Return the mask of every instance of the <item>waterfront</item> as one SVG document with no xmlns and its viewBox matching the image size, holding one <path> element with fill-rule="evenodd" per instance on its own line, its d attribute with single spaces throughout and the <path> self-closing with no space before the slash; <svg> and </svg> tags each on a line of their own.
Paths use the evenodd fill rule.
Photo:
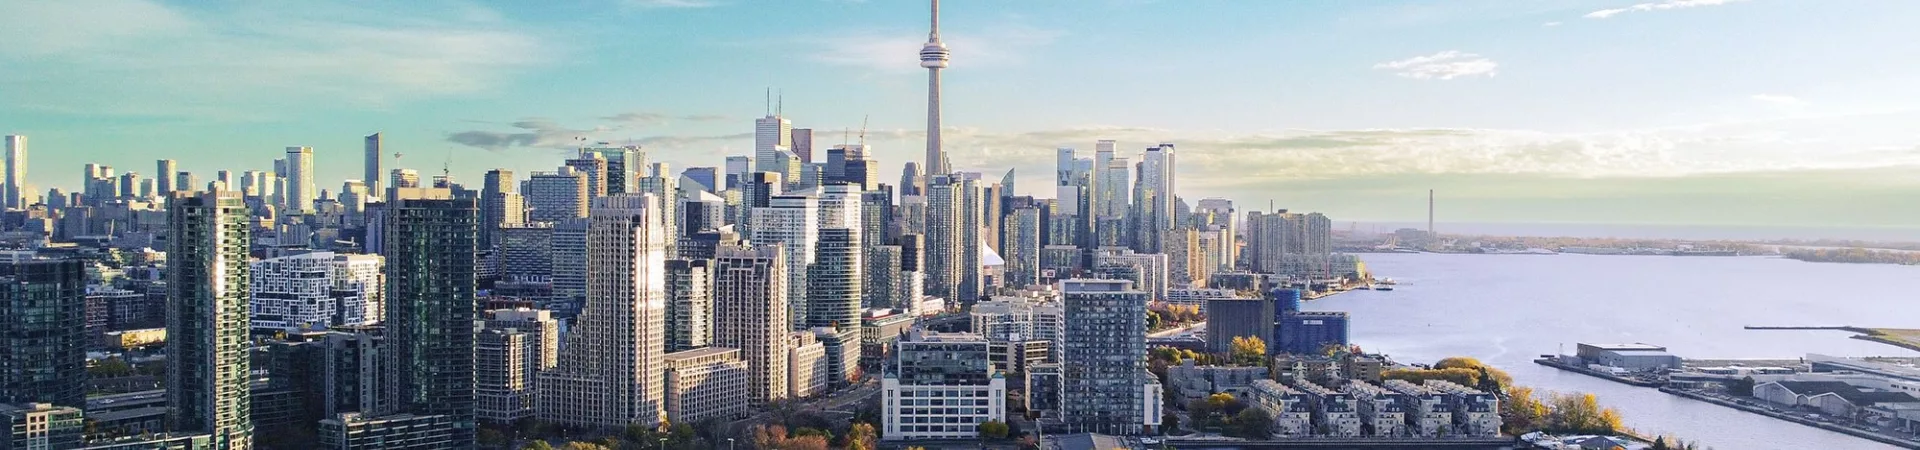
<svg viewBox="0 0 1920 450">
<path fill-rule="evenodd" d="M 1370 270 L 1401 282 L 1393 292 L 1356 291 L 1308 303 L 1307 309 L 1351 311 L 1353 318 L 1352 339 L 1368 351 L 1386 353 L 1403 362 L 1430 362 L 1449 355 L 1474 356 L 1512 372 L 1518 382 L 1544 390 L 1592 392 L 1604 403 L 1621 409 L 1631 427 L 1648 433 L 1678 435 L 1718 449 L 1820 448 L 1853 449 L 1895 448 L 1858 438 L 1763 417 L 1715 405 L 1533 364 L 1533 357 L 1570 350 L 1575 342 L 1642 342 L 1665 346 L 1678 355 L 1695 358 L 1798 358 L 1805 354 L 1917 356 L 1913 351 L 1855 339 L 1830 331 L 1748 331 L 1745 325 L 1822 324 L 1867 324 L 1890 327 L 1917 327 L 1920 305 L 1901 298 L 1920 289 L 1920 266 L 1807 263 L 1779 258 L 1556 255 L 1370 254 L 1365 256 Z"/>
</svg>

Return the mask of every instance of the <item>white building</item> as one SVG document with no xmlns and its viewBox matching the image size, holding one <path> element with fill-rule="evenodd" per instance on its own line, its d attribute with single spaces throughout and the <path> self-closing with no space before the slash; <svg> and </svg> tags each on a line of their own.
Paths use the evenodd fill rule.
<svg viewBox="0 0 1920 450">
<path fill-rule="evenodd" d="M 825 346 L 819 342 L 812 331 L 796 331 L 789 335 L 788 371 L 787 378 L 788 390 L 792 398 L 806 398 L 824 394 L 829 384 L 830 372 L 828 357 Z"/>
<path fill-rule="evenodd" d="M 740 358 L 740 350 L 724 347 L 709 347 L 671 353 L 664 356 L 667 366 L 665 375 L 667 420 L 671 423 L 696 423 L 711 418 L 730 419 L 744 416 L 747 412 L 748 364 Z"/>
<path fill-rule="evenodd" d="M 989 358 L 989 343 L 984 337 L 970 333 L 938 333 L 915 329 L 897 343 L 894 358 L 887 362 L 882 382 L 883 438 L 890 441 L 932 439 L 972 439 L 979 435 L 978 424 L 989 421 L 1005 422 L 1006 379 L 994 370 Z"/>
<path fill-rule="evenodd" d="M 723 245 L 717 248 L 713 275 L 714 345 L 740 349 L 742 358 L 748 363 L 747 402 L 753 407 L 788 398 L 789 327 L 786 302 L 788 290 L 783 250 L 779 244 L 761 244 L 750 246 Z"/>
<path fill-rule="evenodd" d="M 599 427 L 623 427 L 628 424 L 657 424 L 664 419 L 665 244 L 665 235 L 656 201 L 651 196 L 624 194 L 598 198 L 589 220 L 587 253 L 588 265 L 594 269 L 587 272 L 587 300 L 568 337 L 564 356 L 553 370 L 542 373 L 539 382 L 538 414 L 541 420 L 574 426 Z"/>
<path fill-rule="evenodd" d="M 1061 304 L 1052 297 L 1026 297 L 998 296 L 989 301 L 977 303 L 970 312 L 972 329 L 991 341 L 1002 342 L 1033 340 L 1051 341 L 1054 349 L 1061 348 L 1065 327 L 1064 317 L 1065 311 Z"/>
<path fill-rule="evenodd" d="M 326 329 L 330 327 L 368 325 L 381 321 L 384 295 L 383 258 L 377 255 L 337 254 L 330 252 L 314 252 L 267 259 L 252 262 L 250 310 L 254 329 L 276 329 L 292 331 Z"/>
<path fill-rule="evenodd" d="M 1419 385 L 1403 380 L 1388 380 L 1382 383 L 1386 389 L 1403 395 L 1404 413 L 1411 428 L 1410 433 L 1420 436 L 1434 436 L 1451 427 L 1453 419 L 1452 409 L 1444 395 L 1425 386 Z"/>
<path fill-rule="evenodd" d="M 808 309 L 807 288 L 809 267 L 814 263 L 816 246 L 819 240 L 818 203 L 814 197 L 799 195 L 773 195 L 767 207 L 752 209 L 751 241 L 758 243 L 779 243 L 784 251 L 787 280 L 786 302 L 788 309 L 788 323 L 796 329 L 804 329 Z"/>
<path fill-rule="evenodd" d="M 787 167 L 781 167 L 777 161 L 778 153 L 782 151 L 790 151 L 792 145 L 791 136 L 792 125 L 790 121 L 778 115 L 778 111 L 770 111 L 770 115 L 755 119 L 755 153 L 753 161 L 756 165 L 755 171 L 787 174 Z"/>
<path fill-rule="evenodd" d="M 283 211 L 290 215 L 304 214 L 312 211 L 314 201 L 317 197 L 318 191 L 315 181 L 313 154 L 311 147 L 286 147 L 287 185 L 286 205 L 283 205 Z"/>
<path fill-rule="evenodd" d="M 1268 413 L 1274 420 L 1273 434 L 1283 437 L 1304 436 L 1313 433 L 1311 416 L 1313 409 L 1310 401 L 1305 394 L 1272 380 L 1256 380 L 1250 387 L 1247 402 L 1253 407 L 1257 407 Z"/>
<path fill-rule="evenodd" d="M 558 222 L 566 219 L 588 217 L 590 181 L 587 174 L 570 167 L 561 167 L 557 172 L 534 172 L 527 181 L 524 197 L 527 219 L 533 222 Z"/>
</svg>

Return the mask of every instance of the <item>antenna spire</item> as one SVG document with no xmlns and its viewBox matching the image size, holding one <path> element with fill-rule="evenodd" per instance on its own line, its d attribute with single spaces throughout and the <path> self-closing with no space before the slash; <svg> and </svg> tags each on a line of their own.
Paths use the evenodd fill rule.
<svg viewBox="0 0 1920 450">
<path fill-rule="evenodd" d="M 939 41 L 939 0 L 931 0 L 931 22 L 930 41 Z"/>
<path fill-rule="evenodd" d="M 784 95 L 782 91 L 776 98 L 775 116 L 779 117 L 783 116 L 783 97 Z"/>
<path fill-rule="evenodd" d="M 772 89 L 770 86 L 766 88 L 766 103 L 768 111 L 767 112 L 768 116 L 773 116 L 772 105 L 773 104 L 772 97 Z"/>
</svg>

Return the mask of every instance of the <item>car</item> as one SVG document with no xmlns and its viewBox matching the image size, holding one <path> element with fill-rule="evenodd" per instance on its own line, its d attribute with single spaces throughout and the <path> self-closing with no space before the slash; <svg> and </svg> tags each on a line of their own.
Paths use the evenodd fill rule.
<svg viewBox="0 0 1920 450">
<path fill-rule="evenodd" d="M 1141 444 L 1151 445 L 1158 444 L 1160 440 L 1153 438 L 1141 438 Z"/>
</svg>

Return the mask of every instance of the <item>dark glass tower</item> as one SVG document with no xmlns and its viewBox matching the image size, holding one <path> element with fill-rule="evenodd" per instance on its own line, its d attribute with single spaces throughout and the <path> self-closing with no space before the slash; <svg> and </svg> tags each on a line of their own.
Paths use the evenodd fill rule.
<svg viewBox="0 0 1920 450">
<path fill-rule="evenodd" d="M 248 256 L 250 241 L 250 211 L 241 196 L 235 190 L 174 195 L 169 201 L 168 288 L 168 398 L 172 431 L 211 434 L 217 448 L 250 449 L 253 427 L 250 404 L 249 313 L 250 266 Z"/>
<path fill-rule="evenodd" d="M 76 260 L 53 261 L 49 260 L 0 264 L 0 343 L 0 388 L 0 402 L 13 404 L 46 403 L 84 409 L 88 378 L 85 369 L 85 334 L 84 330 L 85 278 L 82 264 Z"/>
<path fill-rule="evenodd" d="M 475 435 L 475 321 L 477 317 L 475 258 L 478 229 L 478 209 L 474 198 L 455 198 L 451 190 L 435 188 L 399 188 L 387 203 L 384 216 L 387 289 L 386 326 L 388 399 L 394 412 L 421 415 L 449 415 L 454 426 L 452 448 L 472 448 Z"/>
</svg>

